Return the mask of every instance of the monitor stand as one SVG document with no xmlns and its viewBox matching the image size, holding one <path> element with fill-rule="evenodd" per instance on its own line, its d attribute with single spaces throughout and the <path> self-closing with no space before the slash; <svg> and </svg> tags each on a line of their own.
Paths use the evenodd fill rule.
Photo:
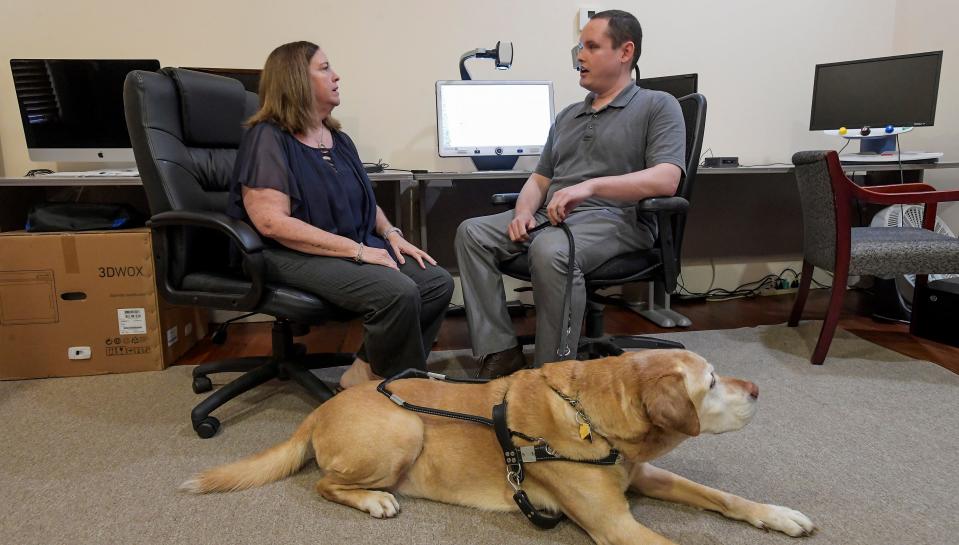
<svg viewBox="0 0 959 545">
<path fill-rule="evenodd" d="M 875 153 L 858 153 L 844 154 L 839 156 L 840 162 L 844 164 L 886 164 L 911 163 L 936 163 L 944 154 L 941 152 L 903 152 L 899 153 L 892 151 L 879 154 Z"/>
<path fill-rule="evenodd" d="M 931 163 L 938 162 L 939 158 L 943 156 L 943 152 L 919 152 L 915 151 L 901 152 L 897 150 L 897 139 L 895 133 L 890 135 L 870 136 L 860 138 L 860 152 L 840 155 L 840 162 L 850 164 L 876 164 L 889 163 L 896 164 L 900 162 L 905 163 Z"/>
<path fill-rule="evenodd" d="M 478 171 L 508 171 L 513 169 L 518 159 L 518 156 L 473 156 L 471 158 L 475 166 Z"/>
</svg>

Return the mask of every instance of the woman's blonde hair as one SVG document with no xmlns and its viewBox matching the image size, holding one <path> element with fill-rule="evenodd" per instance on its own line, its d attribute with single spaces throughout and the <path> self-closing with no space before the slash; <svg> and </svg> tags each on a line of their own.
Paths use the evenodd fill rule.
<svg viewBox="0 0 959 545">
<path fill-rule="evenodd" d="M 309 65 L 312 58 L 319 49 L 319 45 L 306 41 L 296 41 L 279 46 L 270 53 L 261 74 L 258 91 L 261 106 L 254 115 L 246 121 L 246 125 L 251 126 L 261 122 L 271 122 L 292 134 L 300 134 L 316 126 L 315 111 L 315 98 L 309 77 Z M 332 130 L 340 130 L 341 124 L 332 117 L 328 117 L 323 123 Z"/>
</svg>

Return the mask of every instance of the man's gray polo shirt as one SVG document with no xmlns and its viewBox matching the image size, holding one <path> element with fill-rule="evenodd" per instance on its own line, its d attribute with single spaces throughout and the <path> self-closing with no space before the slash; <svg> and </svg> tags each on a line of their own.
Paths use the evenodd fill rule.
<svg viewBox="0 0 959 545">
<path fill-rule="evenodd" d="M 590 92 L 583 102 L 570 105 L 559 113 L 551 129 L 535 172 L 551 180 L 544 207 L 557 190 L 597 177 L 622 175 L 665 163 L 674 164 L 685 172 L 685 124 L 679 103 L 674 97 L 664 92 L 639 88 L 634 81 L 606 106 L 594 112 L 591 106 L 596 95 Z M 610 201 L 594 197 L 583 202 L 577 209 L 618 207 L 623 208 L 634 206 L 635 202 Z"/>
</svg>

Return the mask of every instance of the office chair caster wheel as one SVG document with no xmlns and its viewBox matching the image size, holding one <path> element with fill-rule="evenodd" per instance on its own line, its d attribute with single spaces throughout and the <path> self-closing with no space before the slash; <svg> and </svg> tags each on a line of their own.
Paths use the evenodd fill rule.
<svg viewBox="0 0 959 545">
<path fill-rule="evenodd" d="M 212 381 L 206 376 L 198 376 L 193 378 L 192 388 L 195 394 L 203 393 L 212 390 Z"/>
<path fill-rule="evenodd" d="M 226 343 L 227 337 L 227 332 L 225 327 L 221 326 L 214 331 L 211 336 L 211 341 L 218 345 L 222 345 Z"/>
<path fill-rule="evenodd" d="M 217 432 L 220 426 L 219 420 L 212 416 L 208 416 L 198 423 L 194 423 L 194 430 L 200 438 L 207 439 L 213 437 Z"/>
</svg>

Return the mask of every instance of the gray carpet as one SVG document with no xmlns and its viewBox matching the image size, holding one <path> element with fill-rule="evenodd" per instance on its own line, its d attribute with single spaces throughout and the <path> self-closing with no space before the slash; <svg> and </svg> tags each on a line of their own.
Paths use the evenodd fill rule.
<svg viewBox="0 0 959 545">
<path fill-rule="evenodd" d="M 517 514 L 497 514 L 400 497 L 402 512 L 397 519 L 381 520 L 319 498 L 311 488 L 319 473 L 312 464 L 288 480 L 250 491 L 199 497 L 176 493 L 176 486 L 195 470 L 232 460 L 286 438 L 312 406 L 310 399 L 284 384 L 269 384 L 220 409 L 224 427 L 214 440 L 198 440 L 188 422 L 189 409 L 200 398 L 190 392 L 190 368 L 177 367 L 161 372 L 0 383 L 0 544 L 224 543 L 341 544 L 589 544 L 590 538 L 568 521 L 551 531 L 538 531 Z M 760 408 L 753 422 L 742 432 L 693 439 L 660 461 L 661 466 L 697 481 L 755 499 L 789 506 L 808 514 L 821 530 L 803 544 L 956 544 L 959 482 L 959 377 L 933 364 L 911 360 L 840 331 L 823 368 L 807 364 L 820 324 L 812 321 L 795 330 L 780 326 L 669 335 L 711 360 L 720 373 L 750 379 L 760 385 Z M 683 545 L 798 543 L 713 514 L 645 498 L 632 498 L 633 512 L 641 522 Z M 462 353 L 438 354 L 437 369 L 457 370 Z"/>
</svg>

